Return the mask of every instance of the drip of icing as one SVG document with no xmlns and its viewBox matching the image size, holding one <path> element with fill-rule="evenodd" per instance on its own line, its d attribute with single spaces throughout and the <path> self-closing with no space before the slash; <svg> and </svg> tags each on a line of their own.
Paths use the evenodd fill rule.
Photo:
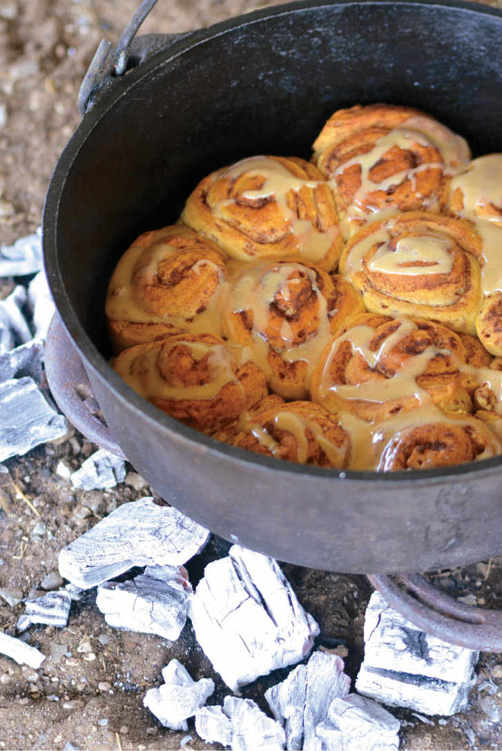
<svg viewBox="0 0 502 751">
<path fill-rule="evenodd" d="M 269 322 L 271 306 L 279 293 L 286 301 L 290 296 L 290 291 L 293 286 L 300 283 L 299 279 L 289 277 L 296 272 L 307 276 L 317 307 L 316 313 L 317 329 L 304 343 L 296 345 L 292 344 L 293 332 L 291 324 L 285 317 L 280 330 L 282 345 L 279 351 L 281 357 L 288 362 L 303 361 L 307 363 L 308 378 L 322 351 L 331 338 L 328 304 L 317 282 L 315 271 L 298 263 L 283 262 L 271 268 L 269 264 L 259 264 L 252 266 L 234 265 L 233 270 L 238 275 L 229 291 L 226 305 L 231 314 L 237 314 L 248 311 L 252 311 L 253 323 L 251 334 L 254 344 L 252 357 L 263 371 L 270 375 L 270 366 L 268 358 L 269 346 L 266 333 Z M 245 347 L 245 356 L 249 358 L 249 348 Z"/>
<path fill-rule="evenodd" d="M 398 127 L 391 130 L 376 141 L 372 148 L 367 153 L 354 157 L 339 166 L 330 182 L 336 190 L 336 178 L 353 165 L 360 166 L 360 185 L 354 196 L 341 221 L 345 234 L 349 235 L 352 222 L 362 219 L 366 222 L 367 214 L 381 214 L 380 207 L 368 205 L 368 197 L 371 192 L 386 191 L 410 179 L 412 190 L 416 192 L 416 175 L 432 168 L 440 169 L 444 173 L 457 170 L 468 162 L 470 155 L 469 148 L 466 141 L 441 124 L 425 116 L 418 114 L 411 116 Z M 370 176 L 371 169 L 395 146 L 405 151 L 410 150 L 417 143 L 423 146 L 434 146 L 441 156 L 441 161 L 428 162 L 397 173 L 376 183 Z M 435 210 L 440 206 L 437 195 L 422 196 L 422 208 L 426 210 Z"/>
<path fill-rule="evenodd" d="M 332 186 L 336 189 L 336 178 L 353 165 L 358 165 L 360 169 L 360 184 L 347 210 L 347 217 L 345 224 L 350 226 L 351 221 L 366 217 L 367 213 L 379 213 L 379 207 L 368 205 L 367 198 L 370 193 L 378 191 L 386 191 L 408 179 L 412 181 L 412 189 L 416 188 L 414 181 L 417 173 L 432 168 L 443 169 L 443 164 L 439 162 L 426 163 L 394 174 L 379 182 L 375 182 L 370 176 L 371 169 L 395 146 L 407 152 L 416 143 L 426 146 L 431 144 L 422 133 L 402 127 L 391 130 L 376 141 L 372 149 L 345 162 L 338 167 L 331 182 Z M 427 208 L 432 209 L 438 203 L 437 198 L 433 197 L 427 203 Z"/>
<path fill-rule="evenodd" d="M 424 373 L 431 359 L 446 351 L 434 346 L 429 346 L 422 353 L 407 358 L 400 369 L 390 378 L 372 379 L 362 383 L 350 385 L 346 384 L 331 384 L 330 372 L 333 359 L 340 345 L 346 341 L 350 342 L 353 350 L 365 360 L 371 369 L 377 369 L 383 358 L 404 338 L 417 329 L 417 325 L 406 319 L 402 319 L 398 328 L 386 338 L 377 350 L 373 351 L 370 347 L 371 342 L 375 337 L 375 328 L 363 325 L 354 327 L 333 341 L 322 372 L 319 392 L 323 399 L 330 390 L 346 400 L 362 400 L 373 403 L 384 403 L 388 400 L 413 397 L 419 406 L 430 402 L 430 395 L 418 386 L 416 379 Z"/>
<path fill-rule="evenodd" d="M 338 233 L 337 227 L 331 227 L 323 232 L 318 230 L 310 221 L 298 218 L 295 212 L 288 206 L 287 197 L 291 191 L 297 193 L 304 187 L 314 190 L 325 181 L 319 181 L 300 178 L 294 175 L 281 163 L 264 156 L 258 156 L 242 160 L 223 171 L 219 176 L 236 179 L 244 174 L 250 178 L 257 177 L 263 179 L 263 186 L 259 189 L 246 191 L 242 194 L 243 198 L 250 200 L 272 199 L 276 201 L 289 226 L 291 232 L 296 237 L 300 254 L 304 255 L 313 262 L 320 261 L 324 258 L 330 249 Z M 224 217 L 222 209 L 233 203 L 233 199 L 226 199 L 215 204 L 212 209 L 216 216 Z"/>
<path fill-rule="evenodd" d="M 389 274 L 396 274 L 404 276 L 413 276 L 426 274 L 446 274 L 451 271 L 453 263 L 452 255 L 448 252 L 451 247 L 451 242 L 449 238 L 430 235 L 422 236 L 409 236 L 401 238 L 397 241 L 395 249 L 391 249 L 386 243 L 380 246 L 368 265 L 371 271 Z"/>
<path fill-rule="evenodd" d="M 456 170 L 462 167 L 469 162 L 470 156 L 470 150 L 466 140 L 452 131 L 441 123 L 427 116 L 419 114 L 414 114 L 407 119 L 401 126 L 418 132 L 426 136 L 429 141 L 434 145 L 441 154 L 443 160 L 447 170 Z"/>
<path fill-rule="evenodd" d="M 275 416 L 273 422 L 278 429 L 289 433 L 295 438 L 297 450 L 297 462 L 306 463 L 309 456 L 309 441 L 306 431 L 309 431 L 332 465 L 336 467 L 342 466 L 346 452 L 346 446 L 338 446 L 327 438 L 320 425 L 312 418 L 305 417 L 288 410 L 279 410 Z M 249 429 L 252 434 L 272 455 L 277 456 L 280 452 L 281 446 L 270 434 L 266 429 L 259 425 L 253 423 Z"/>
</svg>

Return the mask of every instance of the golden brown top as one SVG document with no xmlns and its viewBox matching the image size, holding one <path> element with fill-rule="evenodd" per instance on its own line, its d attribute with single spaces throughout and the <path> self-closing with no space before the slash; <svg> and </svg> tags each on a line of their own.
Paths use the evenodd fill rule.
<svg viewBox="0 0 502 751">
<path fill-rule="evenodd" d="M 351 448 L 351 442 L 349 436 L 340 425 L 336 417 L 320 406 L 308 401 L 294 401 L 286 404 L 276 404 L 261 410 L 257 409 L 253 414 L 244 414 L 239 423 L 240 430 L 233 440 L 233 445 L 259 453 L 299 463 L 342 469 L 348 465 Z"/>
<path fill-rule="evenodd" d="M 218 338 L 209 334 L 192 335 L 182 334 L 160 340 L 131 347 L 120 353 L 113 362 L 113 367 L 136 392 L 173 416 L 199 429 L 214 430 L 235 419 L 244 411 L 264 397 L 267 393 L 265 376 L 254 363 L 246 362 L 241 365 L 237 359 L 239 355 Z"/>
<path fill-rule="evenodd" d="M 182 224 L 178 224 L 143 234 L 136 240 L 121 258 L 110 281 L 106 304 L 106 312 L 112 335 L 118 335 L 118 349 L 123 348 L 121 338 L 126 340 L 125 347 L 158 337 L 144 333 L 145 327 L 155 326 L 154 331 L 160 336 L 185 331 L 193 333 L 220 333 L 220 322 L 218 312 L 218 300 L 225 281 L 225 258 L 215 245 Z"/>
<path fill-rule="evenodd" d="M 363 310 L 360 295 L 349 283 L 312 265 L 307 265 L 291 260 L 255 264 L 246 268 L 235 266 L 236 275 L 232 279 L 225 306 L 223 319 L 224 331 L 229 340 L 242 346 L 247 357 L 251 357 L 268 376 L 269 383 L 273 390 L 286 398 L 303 398 L 307 396 L 311 372 L 330 337 L 352 316 Z"/>
<path fill-rule="evenodd" d="M 475 334 L 475 322 L 481 302 L 480 273 L 480 261 L 482 257 L 482 245 L 480 237 L 471 222 L 426 212 L 406 212 L 367 225 L 350 240 L 344 249 L 340 263 L 340 271 L 361 290 L 366 307 L 371 311 L 394 315 L 418 316 L 439 320 L 450 325 L 457 330 Z"/>
<path fill-rule="evenodd" d="M 466 164 L 470 155 L 466 142 L 434 119 L 416 110 L 398 106 L 378 104 L 364 107 L 358 106 L 344 110 L 338 110 L 327 122 L 314 144 L 314 160 L 323 174 L 331 180 L 342 221 L 342 229 L 346 238 L 350 237 L 357 228 L 376 215 L 421 209 L 438 212 L 446 174 Z"/>
<path fill-rule="evenodd" d="M 327 269 L 335 267 L 339 257 L 342 242 L 333 195 L 323 176 L 313 164 L 297 158 L 259 156 L 246 159 L 210 175 L 199 184 L 187 201 L 182 217 L 187 224 L 215 241 L 231 256 L 242 261 L 254 261 L 294 256 Z"/>
</svg>

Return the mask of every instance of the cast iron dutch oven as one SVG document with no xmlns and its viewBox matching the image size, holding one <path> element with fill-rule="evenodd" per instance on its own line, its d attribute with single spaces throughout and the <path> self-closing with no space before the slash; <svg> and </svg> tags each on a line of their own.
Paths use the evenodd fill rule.
<svg viewBox="0 0 502 751">
<path fill-rule="evenodd" d="M 48 192 L 43 226 L 46 270 L 59 315 L 83 363 L 112 434 L 130 461 L 161 496 L 219 535 L 282 560 L 322 569 L 349 572 L 398 572 L 457 566 L 502 553 L 502 457 L 446 469 L 407 473 L 341 472 L 280 462 L 218 443 L 170 418 L 135 394 L 109 366 L 104 316 L 105 288 L 118 258 L 140 232 L 175 222 L 190 191 L 205 174 L 242 157 L 263 153 L 310 157 L 310 145 L 326 119 L 338 107 L 382 101 L 422 108 L 468 139 L 475 155 L 502 150 L 502 12 L 463 2 L 343 2 L 319 0 L 293 3 L 251 13 L 167 43 L 144 62 L 90 93 L 92 105 L 58 161 Z M 122 60 L 122 70 L 138 60 Z"/>
</svg>

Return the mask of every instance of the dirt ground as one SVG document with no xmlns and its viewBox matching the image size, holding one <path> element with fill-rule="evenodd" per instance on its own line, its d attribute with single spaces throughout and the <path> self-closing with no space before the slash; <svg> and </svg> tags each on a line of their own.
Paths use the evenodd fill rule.
<svg viewBox="0 0 502 751">
<path fill-rule="evenodd" d="M 176 644 L 153 636 L 118 631 L 108 627 L 96 607 L 93 590 L 73 605 L 68 628 L 32 627 L 27 633 L 28 641 L 49 656 L 38 671 L 16 665 L 13 661 L 0 657 L 0 750 L 61 749 L 68 743 L 79 749 L 138 749 L 144 751 L 159 749 L 209 749 L 192 731 L 177 734 L 164 729 L 141 704 L 146 689 L 160 684 L 160 669 L 173 657 L 177 657 L 195 677 L 212 676 L 218 688 L 210 703 L 219 703 L 227 691 L 195 642 L 189 623 Z M 115 40 L 138 4 L 136 0 L 0 0 L 0 242 L 8 243 L 39 226 L 44 197 L 53 164 L 79 120 L 76 101 L 79 84 L 101 37 Z M 54 471 L 60 461 L 75 470 L 95 448 L 74 430 L 63 442 L 35 449 L 27 457 L 7 462 L 9 474 L 0 474 L 0 629 L 14 635 L 16 619 L 23 610 L 22 598 L 42 593 L 41 582 L 47 574 L 57 575 L 57 555 L 61 548 L 121 503 L 150 493 L 143 479 L 130 466 L 126 481 L 110 492 L 78 492 Z M 401 749 L 502 749 L 502 656 L 482 655 L 469 711 L 449 719 L 424 718 L 407 711 L 394 711 L 403 722 Z M 321 625 L 320 645 L 346 653 L 347 670 L 354 679 L 361 660 L 363 612 L 371 590 L 365 578 L 284 566 L 303 606 L 314 615 Z M 254 8 L 258 0 L 161 0 L 143 31 L 170 32 L 187 31 Z M 456 596 L 471 596 L 478 604 L 502 609 L 502 558 L 450 572 L 441 572 L 436 579 Z M 225 553 L 226 543 L 213 539 L 206 552 L 188 567 L 195 585 L 206 562 Z M 242 694 L 263 704 L 263 690 L 287 673 L 279 671 L 245 689 Z"/>
</svg>

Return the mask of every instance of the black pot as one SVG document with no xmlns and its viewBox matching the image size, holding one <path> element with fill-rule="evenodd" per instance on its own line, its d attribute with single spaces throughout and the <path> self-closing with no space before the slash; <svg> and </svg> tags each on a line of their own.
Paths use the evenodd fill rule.
<svg viewBox="0 0 502 751">
<path fill-rule="evenodd" d="M 184 37 L 116 81 L 98 98 L 65 149 L 50 184 L 44 215 L 44 247 L 47 273 L 58 311 L 81 357 L 109 427 L 129 460 L 163 497 L 220 535 L 283 560 L 323 569 L 356 572 L 412 571 L 464 564 L 502 552 L 502 457 L 442 470 L 385 474 L 331 471 L 289 464 L 223 445 L 175 421 L 136 395 L 108 365 L 109 350 L 105 332 L 104 305 L 107 282 L 121 253 L 140 232 L 176 221 L 188 193 L 209 171 L 246 156 L 262 153 L 309 156 L 311 143 L 327 117 L 338 107 L 382 101 L 410 105 L 427 111 L 467 138 L 475 154 L 502 151 L 502 12 L 461 2 L 319 2 L 295 3 L 259 11 Z"/>
</svg>

